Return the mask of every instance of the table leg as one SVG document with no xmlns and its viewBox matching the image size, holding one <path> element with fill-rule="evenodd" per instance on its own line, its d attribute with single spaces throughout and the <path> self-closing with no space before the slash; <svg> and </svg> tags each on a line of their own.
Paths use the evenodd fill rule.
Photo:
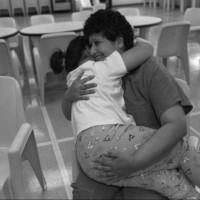
<svg viewBox="0 0 200 200">
<path fill-rule="evenodd" d="M 180 0 L 180 10 L 183 14 L 185 5 L 185 0 Z"/>
<path fill-rule="evenodd" d="M 196 7 L 196 0 L 192 0 L 192 7 Z"/>
<path fill-rule="evenodd" d="M 145 28 L 140 28 L 139 31 L 140 34 L 139 34 L 141 38 L 146 39 L 148 40 L 149 38 L 149 34 L 150 28 L 148 27 L 143 27 Z"/>
<path fill-rule="evenodd" d="M 18 52 L 19 55 L 18 55 L 21 62 L 22 68 L 25 73 L 26 69 L 26 64 L 25 59 L 24 48 L 21 34 L 19 37 L 19 52 L 18 50 L 19 54 Z"/>
</svg>

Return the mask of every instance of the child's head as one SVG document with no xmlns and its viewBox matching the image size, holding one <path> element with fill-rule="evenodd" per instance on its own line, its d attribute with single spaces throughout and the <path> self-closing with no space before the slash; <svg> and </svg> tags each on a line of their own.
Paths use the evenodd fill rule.
<svg viewBox="0 0 200 200">
<path fill-rule="evenodd" d="M 50 60 L 50 64 L 51 68 L 55 74 L 59 74 L 60 73 L 65 69 L 66 72 L 68 73 L 72 71 L 78 67 L 80 63 L 89 58 L 87 47 L 88 47 L 88 39 L 84 36 L 78 36 L 72 40 L 71 41 L 68 46 L 66 52 L 67 53 L 60 51 L 62 50 L 58 50 L 53 53 Z"/>
<path fill-rule="evenodd" d="M 117 11 L 115 11 L 106 9 L 104 10 L 100 10 L 90 15 L 90 17 L 86 20 L 84 28 L 84 35 L 89 38 L 91 35 L 96 34 L 100 34 L 106 38 L 108 40 L 113 42 L 117 40 L 119 37 L 123 38 L 124 42 L 124 51 L 133 47 L 134 35 L 133 29 L 129 23 L 124 16 Z"/>
</svg>

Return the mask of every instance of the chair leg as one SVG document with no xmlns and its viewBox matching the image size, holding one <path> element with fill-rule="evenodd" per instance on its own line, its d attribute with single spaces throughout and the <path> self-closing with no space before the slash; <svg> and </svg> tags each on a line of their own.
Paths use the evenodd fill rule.
<svg viewBox="0 0 200 200">
<path fill-rule="evenodd" d="M 148 0 L 143 0 L 143 6 L 146 7 L 147 1 Z"/>
<path fill-rule="evenodd" d="M 167 58 L 163 58 L 163 63 L 166 68 L 167 66 Z"/>
<path fill-rule="evenodd" d="M 196 7 L 196 0 L 192 0 L 192 7 Z"/>
<path fill-rule="evenodd" d="M 154 8 L 156 8 L 157 4 L 157 0 L 154 0 L 153 3 Z"/>
<path fill-rule="evenodd" d="M 171 0 L 167 0 L 167 10 L 169 11 L 170 10 L 170 6 Z"/>
<path fill-rule="evenodd" d="M 9 179 L 9 177 L 7 177 L 3 185 L 3 192 L 6 199 L 15 199 L 13 197 L 12 190 Z"/>
<path fill-rule="evenodd" d="M 28 141 L 27 142 L 23 155 L 24 159 L 28 160 L 34 171 L 36 176 L 37 177 L 40 184 L 44 192 L 47 189 L 46 184 L 46 182 L 42 171 L 38 152 L 35 138 L 33 130 L 31 134 L 31 135 Z"/>
<path fill-rule="evenodd" d="M 20 34 L 19 39 L 19 47 L 17 49 L 17 53 L 18 55 L 22 66 L 21 66 L 24 73 L 26 71 L 26 67 L 25 60 L 24 51 L 22 39 L 22 37 Z"/>
<path fill-rule="evenodd" d="M 171 1 L 172 5 L 172 9 L 175 9 L 175 1 L 173 0 Z"/>
</svg>

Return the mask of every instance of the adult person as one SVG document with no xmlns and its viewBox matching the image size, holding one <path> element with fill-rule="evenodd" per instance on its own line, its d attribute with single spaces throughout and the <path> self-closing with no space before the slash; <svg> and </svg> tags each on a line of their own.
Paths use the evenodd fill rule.
<svg viewBox="0 0 200 200">
<path fill-rule="evenodd" d="M 126 176 L 133 172 L 136 169 L 145 168 L 156 162 L 160 159 L 176 145 L 183 137 L 186 133 L 186 128 L 185 115 L 191 110 L 192 106 L 184 94 L 175 81 L 167 71 L 161 64 L 157 63 L 155 59 L 149 59 L 146 63 L 142 65 L 137 69 L 130 72 L 127 76 L 123 78 L 124 94 L 125 101 L 128 113 L 132 115 L 136 121 L 137 125 L 147 126 L 148 127 L 158 129 L 157 133 L 139 150 L 135 153 L 134 158 L 130 160 L 130 156 L 126 156 L 122 153 L 117 155 L 108 154 L 106 160 L 104 157 L 103 162 L 97 162 L 102 165 L 97 167 L 98 169 L 103 170 L 105 177 L 109 176 L 109 180 L 118 176 Z M 91 48 L 91 53 L 96 60 L 103 60 L 115 50 L 120 52 L 130 48 L 133 40 L 132 36 L 124 29 L 123 24 L 127 23 L 125 19 L 119 18 L 119 14 L 113 11 L 108 11 L 99 11 L 91 16 L 86 22 L 84 29 L 84 34 L 89 37 Z M 95 91 L 91 90 L 86 92 L 82 89 L 92 86 L 90 85 L 83 86 L 82 83 L 88 80 L 80 80 L 81 75 L 72 86 L 65 94 L 62 107 L 63 107 L 63 112 L 68 119 L 70 118 L 68 109 L 69 107 L 70 101 L 75 101 L 79 99 L 86 99 L 88 98 L 81 95 Z M 108 194 L 118 190 L 118 188 L 110 187 L 105 187 L 100 184 L 89 181 L 86 181 L 87 177 L 78 177 L 75 192 L 79 191 L 81 184 L 83 184 L 91 187 L 86 188 L 89 192 L 91 198 L 96 199 L 100 195 L 99 199 L 103 199 L 102 191 L 105 190 L 104 193 Z M 124 199 L 162 199 L 162 197 L 155 193 L 146 190 L 129 188 L 123 188 Z M 116 47 L 112 46 L 112 42 L 119 37 L 123 38 L 124 44 L 123 48 L 116 49 Z M 160 140 L 161 136 L 165 138 L 164 140 Z M 111 165 L 113 163 L 118 164 L 118 166 Z M 106 36 L 110 34 L 110 38 Z M 132 162 L 134 159 L 134 166 Z"/>
</svg>

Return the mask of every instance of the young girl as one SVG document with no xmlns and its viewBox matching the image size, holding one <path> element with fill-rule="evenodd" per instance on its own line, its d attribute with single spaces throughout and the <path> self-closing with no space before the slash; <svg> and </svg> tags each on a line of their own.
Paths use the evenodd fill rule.
<svg viewBox="0 0 200 200">
<path fill-rule="evenodd" d="M 121 54 L 117 52 L 112 53 L 105 61 L 94 62 L 90 56 L 87 48 L 88 40 L 83 36 L 79 36 L 71 41 L 65 55 L 61 52 L 55 52 L 52 57 L 51 66 L 55 73 L 63 71 L 59 66 L 63 61 L 63 55 L 65 58 L 65 69 L 68 73 L 67 80 L 68 87 L 72 84 L 81 71 L 84 71 L 84 76 L 94 75 L 94 81 L 98 84 L 95 94 L 90 95 L 89 101 L 79 101 L 72 104 L 72 125 L 74 133 L 76 137 L 76 146 L 77 156 L 80 164 L 86 174 L 97 181 L 107 184 L 132 187 L 143 187 L 149 189 L 155 190 L 169 198 L 179 199 L 188 195 L 191 200 L 191 197 L 198 198 L 198 194 L 187 180 L 180 176 L 181 182 L 178 193 L 176 188 L 177 182 L 169 173 L 170 169 L 174 169 L 180 165 L 187 175 L 188 170 L 194 170 L 195 164 L 199 164 L 199 158 L 197 152 L 192 145 L 190 140 L 181 142 L 159 162 L 144 170 L 141 170 L 125 179 L 117 180 L 114 182 L 107 182 L 98 171 L 93 168 L 93 161 L 96 159 L 101 159 L 104 152 L 113 151 L 131 152 L 133 155 L 156 131 L 146 127 L 136 126 L 132 117 L 126 114 L 125 109 L 123 95 L 123 90 L 121 86 L 121 77 L 125 75 L 128 71 L 132 70 L 147 59 L 152 53 L 152 47 L 146 42 L 141 42 L 133 48 Z M 200 185 L 199 177 L 193 176 L 189 176 L 194 183 Z M 121 40 L 116 40 L 116 45 L 121 45 Z M 54 61 L 60 61 L 54 65 Z M 177 174 L 173 174 L 175 178 Z"/>
</svg>

